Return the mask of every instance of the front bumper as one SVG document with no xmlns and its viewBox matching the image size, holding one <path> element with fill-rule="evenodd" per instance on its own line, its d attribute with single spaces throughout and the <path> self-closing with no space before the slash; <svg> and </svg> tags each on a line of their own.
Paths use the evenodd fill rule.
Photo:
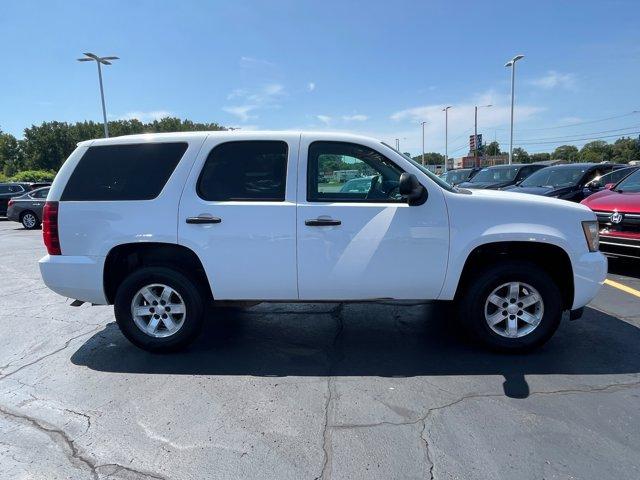
<svg viewBox="0 0 640 480">
<path fill-rule="evenodd" d="M 574 300 L 571 310 L 575 310 L 581 308 L 591 301 L 599 292 L 607 276 L 607 258 L 600 252 L 588 252 L 573 260 L 574 292 Z"/>
<path fill-rule="evenodd" d="M 39 260 L 39 267 L 44 283 L 53 291 L 63 296 L 95 304 L 107 304 L 103 283 L 103 275 L 104 257 L 71 256 L 61 255 L 47 255 Z"/>
</svg>

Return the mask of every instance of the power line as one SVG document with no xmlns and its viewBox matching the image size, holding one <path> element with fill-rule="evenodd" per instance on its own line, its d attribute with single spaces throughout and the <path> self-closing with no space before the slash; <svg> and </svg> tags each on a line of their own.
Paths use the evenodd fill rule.
<svg viewBox="0 0 640 480">
<path fill-rule="evenodd" d="M 518 128 L 517 131 L 521 132 L 524 131 L 538 131 L 551 130 L 561 128 L 568 128 L 583 125 L 597 123 L 614 119 L 622 118 L 636 114 L 640 113 L 640 110 L 636 110 L 623 114 L 592 120 L 568 124 L 549 127 L 545 127 L 525 129 Z M 507 130 L 507 128 L 503 128 L 493 127 L 494 130 Z"/>
</svg>

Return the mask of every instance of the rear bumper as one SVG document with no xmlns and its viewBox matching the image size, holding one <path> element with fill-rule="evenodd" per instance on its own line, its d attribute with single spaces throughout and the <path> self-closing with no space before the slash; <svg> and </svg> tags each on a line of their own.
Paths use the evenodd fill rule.
<svg viewBox="0 0 640 480">
<path fill-rule="evenodd" d="M 96 304 L 107 304 L 103 283 L 103 273 L 104 257 L 71 256 L 59 255 L 47 255 L 39 261 L 40 272 L 44 282 L 51 290 L 63 296 Z"/>
<path fill-rule="evenodd" d="M 584 306 L 592 300 L 599 292 L 606 278 L 607 272 L 607 258 L 600 252 L 589 252 L 581 255 L 578 259 L 573 261 L 574 291 L 574 300 L 571 310 L 575 310 Z"/>
<path fill-rule="evenodd" d="M 19 216 L 20 216 L 18 211 L 12 206 L 7 209 L 6 215 L 9 220 L 16 221 L 20 221 Z"/>
<path fill-rule="evenodd" d="M 640 258 L 640 234 L 635 235 L 631 234 L 624 235 L 609 235 L 600 233 L 600 247 L 603 252 L 609 255 L 629 257 Z"/>
</svg>

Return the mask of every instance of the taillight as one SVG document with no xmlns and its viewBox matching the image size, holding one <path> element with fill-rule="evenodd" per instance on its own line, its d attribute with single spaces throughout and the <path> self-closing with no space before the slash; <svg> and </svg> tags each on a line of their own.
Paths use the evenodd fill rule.
<svg viewBox="0 0 640 480">
<path fill-rule="evenodd" d="M 49 255 L 61 255 L 58 227 L 58 218 L 59 204 L 55 201 L 47 201 L 44 206 L 43 213 L 43 239 Z"/>
<path fill-rule="evenodd" d="M 8 203 L 8 207 L 12 206 L 14 204 L 14 200 L 13 199 L 9 199 Z"/>
</svg>

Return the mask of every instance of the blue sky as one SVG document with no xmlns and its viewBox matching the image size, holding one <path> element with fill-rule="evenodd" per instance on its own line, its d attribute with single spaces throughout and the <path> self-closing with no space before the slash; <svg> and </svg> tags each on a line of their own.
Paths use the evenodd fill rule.
<svg viewBox="0 0 640 480">
<path fill-rule="evenodd" d="M 516 91 L 516 144 L 531 152 L 552 150 L 557 144 L 586 142 L 573 140 L 640 131 L 640 99 L 640 1 L 495 1 L 300 1 L 288 0 L 215 2 L 195 1 L 55 1 L 3 0 L 0 6 L 0 42 L 3 58 L 0 79 L 0 128 L 21 137 L 24 128 L 47 120 L 101 120 L 95 64 L 74 61 L 86 51 L 122 57 L 103 72 L 109 119 L 138 117 L 145 121 L 165 114 L 248 129 L 303 129 L 352 131 L 372 135 L 391 143 L 400 137 L 402 151 L 421 152 L 421 120 L 427 120 L 426 150 L 444 152 L 444 105 L 453 105 L 449 119 L 449 154 L 461 156 L 473 127 L 473 106 L 491 103 L 493 107 L 479 110 L 479 132 L 508 146 L 509 70 L 502 65 L 517 52 L 527 56 L 517 66 Z"/>
</svg>

